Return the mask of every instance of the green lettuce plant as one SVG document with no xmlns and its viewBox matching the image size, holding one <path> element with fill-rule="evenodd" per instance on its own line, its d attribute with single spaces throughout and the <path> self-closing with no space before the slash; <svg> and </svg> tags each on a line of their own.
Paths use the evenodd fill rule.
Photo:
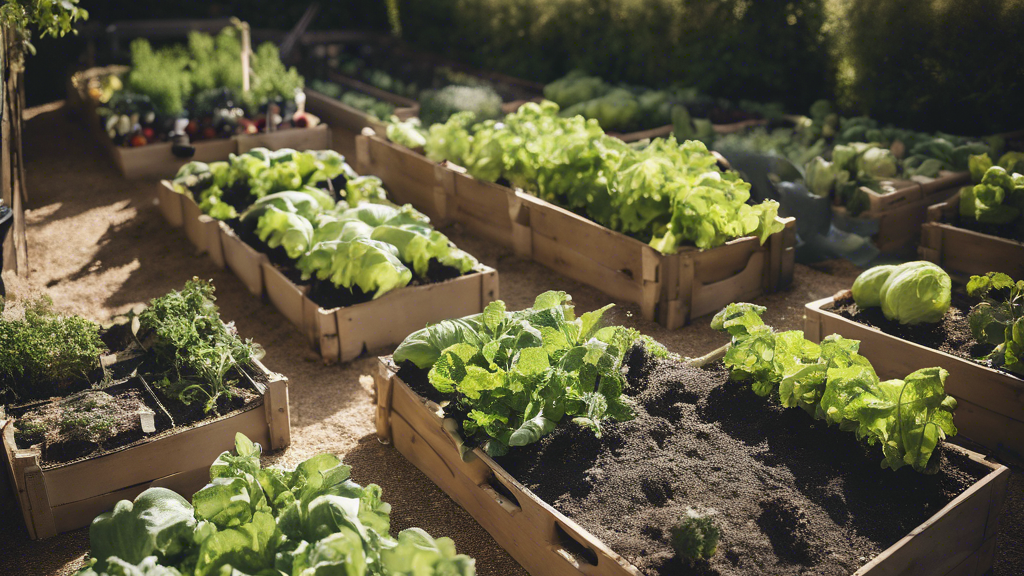
<svg viewBox="0 0 1024 576">
<path fill-rule="evenodd" d="M 90 526 L 91 560 L 76 576 L 230 576 L 252 575 L 301 576 L 324 575 L 367 576 L 474 576 L 475 560 L 457 553 L 450 538 L 433 538 L 418 527 L 401 531 L 396 539 L 390 536 L 390 505 L 381 500 L 382 490 L 374 484 L 363 487 L 350 480 L 350 467 L 331 454 L 317 454 L 290 470 L 260 467 L 261 448 L 241 434 L 235 435 L 235 453 L 223 452 L 210 468 L 210 483 L 187 499 L 165 488 L 149 488 L 132 501 L 119 501 L 112 511 L 99 515 Z"/>
<path fill-rule="evenodd" d="M 880 306 L 886 318 L 904 324 L 935 323 L 940 321 L 951 305 L 951 278 L 941 267 L 926 261 L 916 261 L 894 266 L 890 265 L 876 266 L 859 275 L 852 288 L 854 300 L 860 308 Z"/>
<path fill-rule="evenodd" d="M 883 453 L 882 467 L 895 470 L 908 465 L 918 472 L 931 473 L 937 472 L 938 460 L 932 457 L 940 441 L 957 433 L 952 421 L 957 400 L 945 394 L 944 384 L 949 372 L 939 367 L 917 370 L 902 380 L 880 381 L 869 360 L 858 354 L 859 342 L 832 335 L 825 338 L 820 345 L 806 340 L 801 331 L 777 332 L 760 320 L 765 308 L 747 303 L 733 303 L 715 315 L 711 324 L 713 329 L 728 332 L 733 338 L 723 360 L 733 380 L 749 382 L 756 395 L 776 397 L 783 406 L 801 408 L 817 419 L 851 432 L 870 445 L 880 445 Z"/>
<path fill-rule="evenodd" d="M 449 160 L 464 167 L 476 178 L 495 182 L 501 178 L 545 200 L 583 214 L 599 224 L 643 240 L 664 253 L 673 253 L 686 244 L 705 249 L 716 247 L 733 238 L 752 235 L 763 241 L 783 227 L 775 220 L 779 205 L 772 200 L 749 206 L 750 185 L 733 172 L 721 172 L 714 157 L 700 141 L 677 142 L 674 137 L 658 139 L 645 146 L 631 146 L 605 134 L 596 120 L 587 120 L 580 116 L 560 118 L 558 104 L 547 102 L 525 104 L 500 122 L 490 121 L 476 122 L 469 114 L 456 114 L 444 125 L 432 125 L 424 146 L 427 156 L 436 161 Z"/>
<path fill-rule="evenodd" d="M 976 221 L 983 224 L 1002 225 L 1012 225 L 1016 222 L 1015 235 L 1024 239 L 1024 174 L 1024 152 L 1007 152 L 995 164 L 987 154 L 970 156 L 970 169 L 974 185 L 961 188 L 959 210 L 961 218 Z"/>
<path fill-rule="evenodd" d="M 972 276 L 967 286 L 967 291 L 970 296 L 980 298 L 981 302 L 973 307 L 968 318 L 972 334 L 977 342 L 996 346 L 984 359 L 992 365 L 1020 374 L 1024 376 L 1024 280 L 1015 282 L 1007 274 L 990 272 L 984 276 Z"/>
<path fill-rule="evenodd" d="M 434 261 L 465 274 L 479 266 L 477 260 L 459 249 L 445 236 L 431 227 L 429 218 L 408 205 L 399 207 L 389 203 L 381 180 L 373 176 L 360 176 L 334 151 L 271 150 L 256 148 L 244 154 L 232 155 L 227 162 L 202 163 L 193 162 L 181 167 L 173 184 L 175 189 L 196 199 L 201 210 L 218 219 L 239 219 L 238 229 L 251 233 L 269 249 L 281 249 L 301 273 L 304 281 L 315 278 L 348 290 L 356 288 L 376 299 L 393 290 L 407 285 L 414 279 L 430 279 L 430 263 Z M 336 192 L 340 200 L 334 201 L 329 190 Z M 235 199 L 231 205 L 226 200 L 229 196 Z"/>
<path fill-rule="evenodd" d="M 632 419 L 632 411 L 621 394 L 625 382 L 621 370 L 623 359 L 630 346 L 639 341 L 658 356 L 667 357 L 669 352 L 652 340 L 643 338 L 634 330 L 615 326 L 601 327 L 602 316 L 612 305 L 576 316 L 568 294 L 552 291 L 538 295 L 532 308 L 509 313 L 502 301 L 491 302 L 481 314 L 433 325 L 410 335 L 394 352 L 395 362 L 411 361 L 422 369 L 429 369 L 428 380 L 440 392 L 450 396 L 468 416 L 460 423 L 465 440 L 481 444 L 489 455 L 505 455 L 510 447 L 530 445 L 554 430 L 565 417 L 600 436 L 603 421 Z"/>
</svg>

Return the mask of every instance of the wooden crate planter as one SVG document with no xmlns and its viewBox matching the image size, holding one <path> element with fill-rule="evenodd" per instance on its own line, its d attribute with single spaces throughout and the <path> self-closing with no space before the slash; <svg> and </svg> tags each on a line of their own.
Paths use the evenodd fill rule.
<svg viewBox="0 0 1024 576">
<path fill-rule="evenodd" d="M 158 178 L 173 174 L 183 165 L 190 161 L 208 162 L 226 160 L 231 153 L 241 153 L 260 146 L 269 148 L 324 149 L 330 147 L 330 130 L 322 124 L 312 128 L 296 128 L 252 135 L 237 135 L 230 138 L 204 140 L 193 143 L 195 154 L 190 158 L 179 158 L 171 153 L 171 142 L 160 142 L 137 147 L 116 146 L 101 126 L 96 103 L 85 92 L 88 79 L 114 73 L 121 74 L 127 72 L 127 67 L 121 66 L 94 68 L 74 74 L 68 84 L 68 101 L 72 109 L 81 116 L 125 178 Z"/>
<path fill-rule="evenodd" d="M 376 389 L 376 426 L 379 439 L 392 442 L 395 448 L 476 519 L 481 526 L 533 576 L 640 576 L 641 572 L 583 528 L 534 495 L 478 448 L 470 462 L 464 462 L 451 436 L 445 430 L 439 407 L 415 393 L 397 376 L 397 367 L 385 356 L 374 376 Z M 982 576 L 992 565 L 998 521 L 1008 484 L 1009 468 L 985 461 L 982 456 L 968 451 L 969 456 L 992 471 L 910 533 L 857 571 L 854 576 Z"/>
<path fill-rule="evenodd" d="M 376 300 L 342 308 L 323 309 L 309 298 L 307 287 L 297 285 L 270 262 L 268 258 L 241 240 L 229 226 L 202 213 L 192 199 L 174 192 L 169 182 L 163 181 L 159 198 L 164 213 L 163 203 L 181 204 L 186 233 L 199 251 L 208 254 L 218 265 L 230 267 L 254 296 L 265 296 L 283 315 L 305 335 L 313 348 L 318 350 L 325 363 L 346 362 L 356 358 L 366 349 L 370 350 L 398 344 L 409 334 L 431 323 L 452 317 L 458 317 L 481 312 L 486 305 L 499 297 L 498 272 L 484 265 L 466 275 L 439 283 L 405 287 L 391 292 Z"/>
<path fill-rule="evenodd" d="M 875 328 L 863 325 L 832 312 L 833 297 L 807 303 L 805 310 L 805 337 L 816 342 L 833 333 L 861 341 L 860 354 L 870 358 L 881 379 L 902 378 L 919 369 L 938 366 L 950 372 L 946 387 L 947 393 L 955 397 L 958 403 L 954 421 L 959 434 L 997 453 L 1002 457 L 1024 463 L 1024 379 L 927 347 L 887 334 Z"/>
<path fill-rule="evenodd" d="M 1024 242 L 968 230 L 955 225 L 959 218 L 959 192 L 944 202 L 928 207 L 926 221 L 922 226 L 919 254 L 921 258 L 938 264 L 955 276 L 965 281 L 972 275 L 982 275 L 993 271 L 1003 272 L 1016 279 L 1024 279 Z"/>
<path fill-rule="evenodd" d="M 42 462 L 39 449 L 17 449 L 14 437 L 14 419 L 5 419 L 0 409 L 0 433 L 2 437 L 6 472 L 15 491 L 30 537 L 34 539 L 45 538 L 89 525 L 94 517 L 111 509 L 117 501 L 134 497 L 150 486 L 164 487 L 186 494 L 195 492 L 209 481 L 209 467 L 221 452 L 233 449 L 235 433 L 240 432 L 271 450 L 283 449 L 290 444 L 290 424 L 287 379 L 266 369 L 259 361 L 254 364 L 266 380 L 267 384 L 256 384 L 263 393 L 262 401 L 229 416 L 204 422 L 192 428 L 174 429 L 116 451 L 72 463 L 48 465 Z"/>
<path fill-rule="evenodd" d="M 921 226 L 925 222 L 928 208 L 935 203 L 944 201 L 954 194 L 960 186 L 969 181 L 969 172 L 944 172 L 937 178 L 915 177 L 915 180 L 901 180 L 893 181 L 897 191 L 882 195 L 867 188 L 861 189 L 869 197 L 869 208 L 855 217 L 849 216 L 844 206 L 832 206 L 837 227 L 852 232 L 865 228 L 876 230 L 871 236 L 873 244 L 883 252 L 895 251 L 915 245 L 920 237 Z M 844 222 L 860 224 L 855 227 L 844 226 Z"/>
<path fill-rule="evenodd" d="M 523 192 L 470 177 L 461 168 L 447 163 L 435 164 L 422 155 L 368 132 L 357 138 L 357 155 L 361 172 L 379 175 L 398 202 L 413 204 L 439 224 L 457 220 L 468 230 L 543 264 L 575 280 L 594 286 L 617 299 L 639 304 L 644 317 L 674 329 L 737 300 L 748 299 L 787 287 L 792 281 L 795 253 L 795 219 L 781 219 L 786 228 L 772 236 L 763 247 L 754 237 L 738 238 L 709 251 L 684 246 L 677 254 L 665 255 L 644 243 Z"/>
<path fill-rule="evenodd" d="M 647 139 L 662 138 L 667 137 L 673 133 L 675 127 L 671 124 L 650 129 L 625 133 L 609 132 L 608 135 L 619 139 L 628 143 L 636 142 Z M 711 126 L 714 131 L 718 135 L 729 134 L 739 132 L 755 126 L 763 126 L 768 124 L 768 120 L 762 119 L 753 119 L 729 124 L 716 124 Z"/>
<path fill-rule="evenodd" d="M 386 124 L 368 113 L 343 103 L 338 100 L 314 90 L 308 89 L 305 90 L 307 96 L 306 109 L 333 128 L 341 128 L 358 135 L 363 129 L 368 127 L 379 133 L 384 133 Z M 402 121 L 418 116 L 420 107 L 418 102 L 386 92 L 334 73 L 329 73 L 329 80 L 350 89 L 365 93 L 395 106 L 394 114 Z"/>
</svg>

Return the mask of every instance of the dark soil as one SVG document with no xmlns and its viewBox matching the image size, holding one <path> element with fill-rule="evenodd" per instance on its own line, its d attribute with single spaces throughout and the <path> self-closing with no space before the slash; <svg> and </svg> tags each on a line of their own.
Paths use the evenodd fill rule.
<svg viewBox="0 0 1024 576">
<path fill-rule="evenodd" d="M 516 449 L 497 461 L 528 489 L 581 525 L 646 574 L 663 576 L 685 574 L 728 575 L 848 575 L 914 529 L 988 471 L 952 449 L 940 448 L 941 472 L 930 477 L 905 468 L 896 472 L 880 469 L 881 448 L 860 445 L 853 434 L 825 426 L 800 410 L 782 408 L 776 401 L 756 396 L 745 383 L 730 382 L 721 363 L 705 369 L 650 359 L 639 347 L 630 354 L 627 392 L 637 417 L 624 423 L 608 423 L 600 440 L 583 428 L 565 422 L 536 445 Z M 691 508 L 715 510 L 722 533 L 718 554 L 709 561 L 687 566 L 675 558 L 668 541 L 670 528 Z M 429 391 L 423 372 L 407 364 L 398 375 L 419 392 Z"/>
<path fill-rule="evenodd" d="M 235 373 L 227 377 L 237 383 L 230 388 L 230 393 L 219 396 L 216 403 L 216 409 L 208 413 L 204 411 L 204 402 L 197 400 L 187 405 L 167 395 L 156 385 L 149 383 L 177 427 L 186 427 L 210 418 L 214 418 L 228 414 L 246 407 L 263 397 L 246 378 Z"/>
<path fill-rule="evenodd" d="M 951 306 L 939 323 L 931 324 L 903 325 L 887 319 L 879 308 L 860 309 L 853 300 L 852 295 L 845 293 L 835 301 L 832 312 L 857 323 L 876 328 L 887 334 L 947 353 L 966 360 L 974 361 L 992 351 L 993 346 L 976 342 L 972 336 L 968 321 L 968 315 L 972 304 L 967 297 L 954 293 Z"/>
</svg>

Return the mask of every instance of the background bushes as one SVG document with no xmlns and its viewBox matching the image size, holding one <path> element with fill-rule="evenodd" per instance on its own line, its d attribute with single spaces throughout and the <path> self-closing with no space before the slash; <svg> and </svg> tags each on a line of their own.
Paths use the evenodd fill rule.
<svg viewBox="0 0 1024 576">
<path fill-rule="evenodd" d="M 659 86 L 676 82 L 697 87 L 716 96 L 782 102 L 792 112 L 804 112 L 812 101 L 823 97 L 837 101 L 848 114 L 865 113 L 906 127 L 975 134 L 1024 129 L 1024 43 L 1018 40 L 1024 25 L 1024 0 L 362 0 L 323 2 L 314 28 L 389 30 L 387 3 L 397 3 L 403 38 L 423 48 L 483 67 L 542 82 L 551 80 L 578 66 L 610 80 Z M 257 27 L 288 28 L 300 18 L 307 4 L 277 0 L 181 0 L 171 3 L 158 0 L 111 0 L 89 6 L 92 23 L 126 19 L 225 17 L 234 13 Z M 31 101 L 34 85 L 66 66 L 30 63 L 27 79 Z M 74 42 L 66 38 L 52 52 L 66 60 Z M 36 90 L 52 99 L 61 97 L 62 77 L 50 92 Z M 49 40 L 40 40 L 41 61 L 47 56 Z"/>
</svg>

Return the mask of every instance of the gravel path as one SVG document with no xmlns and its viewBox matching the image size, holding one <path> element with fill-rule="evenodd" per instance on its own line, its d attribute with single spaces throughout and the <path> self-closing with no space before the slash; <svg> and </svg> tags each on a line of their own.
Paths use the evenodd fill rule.
<svg viewBox="0 0 1024 576">
<path fill-rule="evenodd" d="M 51 296 L 59 308 L 102 322 L 180 286 L 192 276 L 214 279 L 223 318 L 236 321 L 240 333 L 264 345 L 266 366 L 289 377 L 293 444 L 286 450 L 268 456 L 265 463 L 295 464 L 318 452 L 342 454 L 358 483 L 379 483 L 393 508 L 392 521 L 395 530 L 418 525 L 434 535 L 452 536 L 459 551 L 476 557 L 479 576 L 518 576 L 526 574 L 469 516 L 395 450 L 378 442 L 374 433 L 370 375 L 378 350 L 352 363 L 325 368 L 300 333 L 270 305 L 253 298 L 230 271 L 218 269 L 206 256 L 197 256 L 181 230 L 168 227 L 156 207 L 156 181 L 125 181 L 84 127 L 72 121 L 60 102 L 27 110 L 25 152 L 30 200 L 27 215 L 30 275 L 26 279 L 5 275 L 9 293 L 21 297 L 42 291 Z M 75 572 L 89 546 L 85 529 L 36 543 L 28 540 L 20 514 L 4 482 L 0 500 L 0 574 L 65 575 Z M 512 310 L 529 306 L 536 294 L 552 288 L 572 293 L 580 311 L 600 307 L 610 300 L 603 294 L 451 227 L 444 230 L 459 246 L 500 271 L 500 294 Z M 803 304 L 848 287 L 858 271 L 848 264 L 836 262 L 810 268 L 798 265 L 792 290 L 756 300 L 769 308 L 765 321 L 781 329 L 803 328 Z M 700 355 L 724 343 L 727 338 L 710 330 L 707 317 L 682 330 L 668 331 L 639 318 L 639 306 L 619 303 L 609 315 L 613 322 L 635 326 L 666 344 L 671 350 L 686 355 Z M 1016 473 L 1011 484 L 1010 521 L 1005 522 L 996 575 L 1022 574 L 1024 507 L 1024 478 Z"/>
</svg>

